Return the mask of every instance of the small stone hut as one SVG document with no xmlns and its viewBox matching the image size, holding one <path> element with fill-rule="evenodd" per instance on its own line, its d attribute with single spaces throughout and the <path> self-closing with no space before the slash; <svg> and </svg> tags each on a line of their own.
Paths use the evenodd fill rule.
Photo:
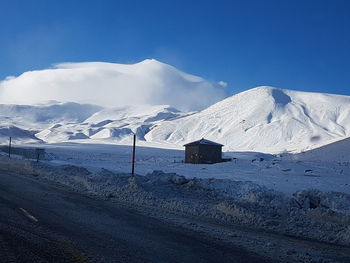
<svg viewBox="0 0 350 263">
<path fill-rule="evenodd" d="M 211 164 L 221 162 L 223 161 L 222 156 L 222 149 L 223 145 L 218 143 L 213 142 L 202 138 L 201 140 L 195 141 L 184 145 L 185 147 L 185 163 L 202 164 Z"/>
</svg>

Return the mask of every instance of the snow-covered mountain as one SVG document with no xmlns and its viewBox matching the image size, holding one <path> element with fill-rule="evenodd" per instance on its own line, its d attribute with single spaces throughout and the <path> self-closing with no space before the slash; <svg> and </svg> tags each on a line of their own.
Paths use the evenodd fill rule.
<svg viewBox="0 0 350 263">
<path fill-rule="evenodd" d="M 0 104 L 0 143 L 6 143 L 11 135 L 14 143 L 42 142 L 35 134 L 50 126 L 60 123 L 64 124 L 71 123 L 78 123 L 83 121 L 96 112 L 103 108 L 99 106 L 86 104 L 50 102 L 40 105 L 10 105 Z"/>
<path fill-rule="evenodd" d="M 0 125 L 13 125 L 18 126 L 24 128 L 33 128 L 39 129 L 49 124 L 61 122 L 81 122 L 103 108 L 99 106 L 86 104 L 70 103 L 49 102 L 41 105 L 10 105 L 0 104 Z"/>
<path fill-rule="evenodd" d="M 58 123 L 46 128 L 35 135 L 37 137 L 46 142 L 57 142 L 74 140 L 79 139 L 87 139 L 93 141 L 99 141 L 104 140 L 104 142 L 122 142 L 126 140 L 129 142 L 131 136 L 135 133 L 139 140 L 144 140 L 144 136 L 157 124 L 165 120 L 170 120 L 184 115 L 183 113 L 171 107 L 164 105 L 160 105 L 158 106 L 127 106 L 115 108 L 105 108 L 93 114 L 81 122 L 67 123 Z"/>
<path fill-rule="evenodd" d="M 344 138 L 350 135 L 350 96 L 303 92 L 267 87 L 258 87 L 233 96 L 217 103 L 204 110 L 189 116 L 171 121 L 164 122 L 153 129 L 145 136 L 146 140 L 158 142 L 168 142 L 180 145 L 203 137 L 224 144 L 226 150 L 235 151 L 254 151 L 272 153 L 287 151 L 299 152 L 317 146 L 335 138 Z"/>
</svg>

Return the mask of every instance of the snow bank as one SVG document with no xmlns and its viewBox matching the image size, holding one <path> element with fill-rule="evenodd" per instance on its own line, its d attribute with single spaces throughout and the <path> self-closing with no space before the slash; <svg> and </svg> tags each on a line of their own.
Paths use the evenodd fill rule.
<svg viewBox="0 0 350 263">
<path fill-rule="evenodd" d="M 350 245 L 350 195 L 336 192 L 323 192 L 316 190 L 305 190 L 296 192 L 291 196 L 283 194 L 251 182 L 235 181 L 224 179 L 201 179 L 195 178 L 189 179 L 175 173 L 164 173 L 160 171 L 155 171 L 144 176 L 137 176 L 133 178 L 127 173 L 114 173 L 105 169 L 90 171 L 85 168 L 71 165 L 51 165 L 26 161 L 9 159 L 2 157 L 0 161 L 0 169 L 26 175 L 32 175 L 39 179 L 43 179 L 66 185 L 78 191 L 105 197 L 134 205 L 139 205 L 173 212 L 214 219 L 222 222 L 247 225 L 256 228 L 341 244 Z"/>
</svg>

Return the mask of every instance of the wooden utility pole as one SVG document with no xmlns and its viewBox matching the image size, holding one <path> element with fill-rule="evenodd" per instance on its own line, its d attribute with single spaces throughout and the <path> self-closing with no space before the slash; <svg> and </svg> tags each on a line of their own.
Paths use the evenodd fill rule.
<svg viewBox="0 0 350 263">
<path fill-rule="evenodd" d="M 132 175 L 134 178 L 135 174 L 135 158 L 136 142 L 136 134 L 134 134 L 133 137 L 133 145 L 132 160 Z"/>
<path fill-rule="evenodd" d="M 11 158 L 11 145 L 12 139 L 10 135 L 9 141 L 9 145 L 8 154 L 9 158 Z"/>
</svg>

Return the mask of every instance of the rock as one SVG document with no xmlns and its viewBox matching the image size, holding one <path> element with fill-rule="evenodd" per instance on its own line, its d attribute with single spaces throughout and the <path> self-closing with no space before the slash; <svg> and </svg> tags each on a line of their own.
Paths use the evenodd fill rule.
<svg viewBox="0 0 350 263">
<path fill-rule="evenodd" d="M 162 171 L 156 170 L 151 173 L 146 175 L 151 181 L 155 182 L 172 183 L 177 185 L 181 185 L 185 184 L 190 181 L 183 176 L 175 173 L 166 173 Z"/>
<path fill-rule="evenodd" d="M 188 180 L 183 176 L 175 174 L 175 175 L 172 176 L 171 180 L 174 184 L 181 185 L 182 185 L 188 182 Z"/>
<path fill-rule="evenodd" d="M 269 243 L 266 243 L 266 246 L 270 248 L 276 247 L 275 246 L 275 244 L 271 242 L 267 242 Z"/>
</svg>

